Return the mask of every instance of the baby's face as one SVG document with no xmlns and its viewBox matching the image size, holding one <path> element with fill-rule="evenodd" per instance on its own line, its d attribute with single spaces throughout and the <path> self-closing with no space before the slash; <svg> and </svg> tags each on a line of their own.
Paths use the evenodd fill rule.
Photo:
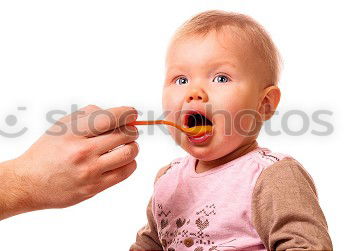
<svg viewBox="0 0 350 251">
<path fill-rule="evenodd" d="M 194 36 L 172 43 L 169 48 L 166 60 L 166 74 L 163 92 L 163 110 L 168 113 L 165 119 L 179 124 L 185 127 L 190 127 L 203 124 L 213 125 L 213 134 L 200 137 L 192 138 L 171 127 L 168 128 L 172 136 L 181 147 L 196 158 L 209 161 L 225 156 L 250 139 L 243 132 L 247 132 L 256 126 L 253 117 L 248 115 L 241 117 L 241 125 L 238 127 L 237 114 L 245 110 L 257 111 L 262 87 L 259 82 L 261 67 L 261 62 L 254 57 L 254 52 L 243 41 L 227 36 L 226 32 L 217 33 L 213 31 L 203 38 Z"/>
</svg>

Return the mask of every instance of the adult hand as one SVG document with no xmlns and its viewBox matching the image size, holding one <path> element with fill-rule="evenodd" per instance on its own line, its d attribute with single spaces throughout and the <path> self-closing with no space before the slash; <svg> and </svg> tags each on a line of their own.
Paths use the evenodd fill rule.
<svg viewBox="0 0 350 251">
<path fill-rule="evenodd" d="M 138 146 L 135 141 L 139 135 L 135 126 L 127 126 L 125 125 L 136 120 L 137 112 L 134 108 L 124 107 L 112 108 L 107 110 L 103 110 L 97 106 L 89 105 L 59 120 L 22 155 L 16 159 L 0 164 L 0 220 L 19 213 L 48 208 L 61 208 L 73 205 L 91 197 L 104 190 L 122 181 L 131 175 L 136 168 L 136 163 L 134 159 L 138 153 Z"/>
</svg>

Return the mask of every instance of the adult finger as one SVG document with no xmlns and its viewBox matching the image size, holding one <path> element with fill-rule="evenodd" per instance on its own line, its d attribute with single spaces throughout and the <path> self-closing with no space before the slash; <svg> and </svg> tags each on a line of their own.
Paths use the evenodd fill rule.
<svg viewBox="0 0 350 251">
<path fill-rule="evenodd" d="M 74 134 L 82 136 L 84 135 L 84 132 L 77 131 L 76 126 L 76 121 L 80 118 L 87 116 L 93 112 L 95 112 L 101 110 L 103 110 L 99 107 L 94 105 L 88 105 L 76 111 L 71 114 L 65 116 L 60 119 L 50 128 L 45 132 L 49 134 L 57 136 L 66 133 L 68 129 L 72 131 Z"/>
<path fill-rule="evenodd" d="M 118 147 L 114 149 L 107 153 L 100 156 L 97 161 L 97 165 L 100 169 L 99 171 L 102 173 L 112 170 L 125 165 L 133 161 L 137 155 L 139 151 L 138 145 L 136 142 L 132 142 Z"/>
<path fill-rule="evenodd" d="M 59 120 L 59 121 L 64 123 L 69 122 L 73 120 L 80 119 L 78 118 L 84 117 L 92 113 L 93 112 L 100 110 L 102 110 L 101 108 L 95 105 L 88 105 L 72 113 L 65 116 L 60 119 Z"/>
<path fill-rule="evenodd" d="M 135 160 L 123 166 L 112 170 L 105 173 L 102 176 L 100 185 L 99 190 L 102 191 L 118 183 L 119 183 L 129 177 L 136 169 L 137 165 Z"/>
<path fill-rule="evenodd" d="M 77 128 L 79 132 L 82 132 L 85 137 L 94 137 L 124 125 L 132 122 L 136 120 L 138 115 L 136 109 L 129 107 L 118 107 L 105 110 L 100 110 L 93 112 L 87 116 L 80 118 L 77 122 Z"/>
<path fill-rule="evenodd" d="M 134 126 L 122 126 L 112 131 L 110 131 L 96 137 L 88 138 L 88 142 L 95 146 L 95 150 L 97 154 L 101 155 L 121 145 L 133 142 L 134 141 L 138 138 L 138 131 L 136 127 Z"/>
</svg>

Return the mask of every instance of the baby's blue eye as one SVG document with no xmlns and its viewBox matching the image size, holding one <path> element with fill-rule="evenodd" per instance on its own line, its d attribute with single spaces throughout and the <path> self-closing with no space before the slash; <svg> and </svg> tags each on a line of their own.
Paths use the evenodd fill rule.
<svg viewBox="0 0 350 251">
<path fill-rule="evenodd" d="M 213 82 L 224 83 L 228 82 L 229 80 L 229 78 L 223 75 L 219 75 L 213 79 Z"/>
<path fill-rule="evenodd" d="M 179 85 L 182 85 L 188 83 L 188 79 L 184 77 L 181 77 L 177 79 L 175 83 Z"/>
</svg>

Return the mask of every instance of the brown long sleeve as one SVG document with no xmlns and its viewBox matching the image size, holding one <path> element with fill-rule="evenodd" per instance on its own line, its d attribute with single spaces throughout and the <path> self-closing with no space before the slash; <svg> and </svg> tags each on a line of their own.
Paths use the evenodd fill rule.
<svg viewBox="0 0 350 251">
<path fill-rule="evenodd" d="M 265 246 L 269 250 L 332 250 L 332 244 L 328 232 L 326 220 L 318 202 L 317 193 L 313 182 L 311 178 L 298 162 L 289 158 L 277 162 L 263 171 L 258 179 L 253 192 L 252 207 L 252 213 L 253 223 L 257 231 Z"/>
<path fill-rule="evenodd" d="M 152 211 L 152 196 L 148 204 L 146 212 L 147 214 L 147 224 L 144 226 L 137 232 L 136 239 L 135 243 L 131 245 L 130 250 L 131 251 L 143 251 L 145 250 L 150 251 L 163 250 L 161 243 L 158 237 L 158 234 L 156 225 Z M 156 182 L 159 178 L 162 175 L 170 168 L 170 164 L 160 169 L 156 176 L 155 181 Z"/>
<path fill-rule="evenodd" d="M 136 236 L 136 240 L 134 244 L 130 247 L 130 250 L 136 251 L 137 250 L 163 250 L 160 242 L 158 238 L 158 235 L 156 226 L 152 212 L 152 197 L 149 201 L 146 212 L 147 212 L 147 220 L 148 220 L 147 224 L 138 231 Z"/>
</svg>

